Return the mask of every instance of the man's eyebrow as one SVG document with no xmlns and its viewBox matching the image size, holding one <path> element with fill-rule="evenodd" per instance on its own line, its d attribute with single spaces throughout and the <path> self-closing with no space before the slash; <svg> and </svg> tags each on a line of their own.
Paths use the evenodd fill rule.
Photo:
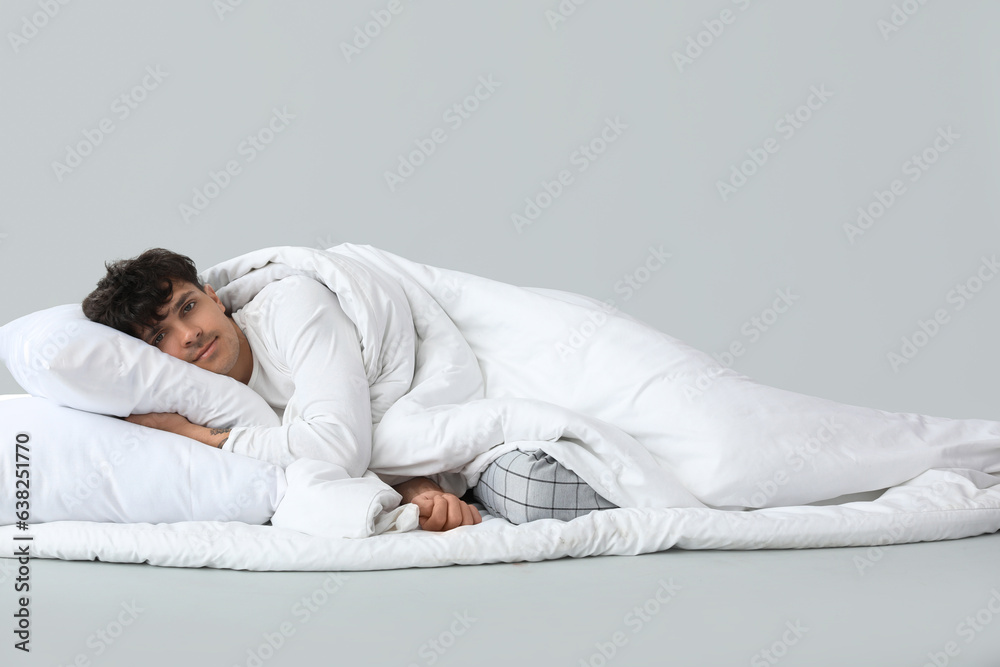
<svg viewBox="0 0 1000 667">
<path fill-rule="evenodd" d="M 195 292 L 193 289 L 187 291 L 180 296 L 175 303 L 172 310 L 175 314 L 179 312 L 182 307 Z M 149 338 L 156 332 L 156 326 L 148 327 L 149 331 L 143 338 L 148 343 L 150 342 Z"/>
</svg>

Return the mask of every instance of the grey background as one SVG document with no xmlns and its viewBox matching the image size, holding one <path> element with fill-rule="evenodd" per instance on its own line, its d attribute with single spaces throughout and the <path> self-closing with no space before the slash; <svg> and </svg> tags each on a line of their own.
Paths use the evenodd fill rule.
<svg viewBox="0 0 1000 667">
<path fill-rule="evenodd" d="M 989 282 L 959 311 L 947 296 L 997 250 L 1000 43 L 996 2 L 837 2 L 586 2 L 553 28 L 546 15 L 558 2 L 399 2 L 402 9 L 349 63 L 340 49 L 389 2 L 334 3 L 245 1 L 221 15 L 212 2 L 131 3 L 6 0 L 0 8 L 0 133 L 0 274 L 6 285 L 0 323 L 48 306 L 80 301 L 103 274 L 103 262 L 159 245 L 190 255 L 201 268 L 263 246 L 365 243 L 423 262 L 522 285 L 567 289 L 605 300 L 700 349 L 720 353 L 738 340 L 747 348 L 732 366 L 766 384 L 858 405 L 952 417 L 1000 418 L 994 385 L 1000 287 Z M 540 622 L 593 629 L 576 635 L 566 663 L 573 664 L 618 627 L 622 611 L 679 562 L 695 563 L 695 579 L 736 568 L 791 597 L 734 589 L 735 623 L 764 610 L 772 625 L 743 628 L 754 640 L 727 653 L 742 664 L 792 617 L 804 588 L 790 583 L 788 572 L 819 578 L 812 565 L 841 550 L 822 553 L 665 553 L 649 557 L 356 575 L 374 588 L 362 611 L 340 606 L 336 623 L 360 623 L 391 664 L 407 664 L 420 641 L 393 643 L 369 632 L 373 623 L 431 638 L 463 603 L 440 597 L 439 586 L 487 587 L 505 601 L 466 655 L 446 654 L 439 664 L 466 664 L 526 636 L 543 643 Z M 322 576 L 168 571 L 145 567 L 35 562 L 41 585 L 37 642 L 49 664 L 73 659 L 86 639 L 136 587 L 174 610 L 153 612 L 97 664 L 128 664 L 169 627 L 176 646 L 190 640 L 228 653 L 195 664 L 235 664 L 246 645 Z M 909 640 L 873 636 L 902 664 L 916 664 L 952 636 L 955 621 L 982 604 L 998 577 L 984 554 L 962 561 L 967 595 Z M 931 597 L 945 595 L 939 568 L 997 540 L 993 537 L 899 548 Z M 917 601 L 860 585 L 853 599 L 829 572 L 828 590 L 857 606 L 857 623 L 890 617 L 901 628 Z M 730 645 L 705 640 L 722 627 L 659 636 L 644 655 L 715 655 Z M 907 190 L 853 246 L 842 228 L 896 178 Z M 535 222 L 518 233 L 510 218 L 565 168 L 575 179 Z M 911 361 L 894 371 L 886 357 L 941 307 L 951 318 Z M 243 171 L 190 223 L 178 211 L 229 160 L 239 160 Z M 770 136 L 781 148 L 725 202 L 716 185 Z M 437 127 L 448 137 L 394 192 L 383 175 Z M 115 129 L 60 182 L 51 164 L 108 117 Z M 598 135 L 606 118 L 619 118 L 628 128 L 582 173 L 570 161 L 574 151 Z M 616 282 L 642 265 L 652 244 L 673 256 L 627 301 L 614 291 Z M 275 106 L 296 116 L 251 163 L 237 151 L 241 141 L 267 125 Z M 735 19 L 681 72 L 672 56 L 728 8 Z M 904 162 L 931 146 L 939 127 L 960 136 L 915 183 L 902 171 Z M 814 85 L 833 94 L 789 139 L 775 129 L 776 121 L 805 103 Z M 456 129 L 442 115 L 489 76 L 501 85 Z M 782 288 L 800 298 L 753 342 L 741 328 L 771 305 Z M 141 82 L 148 66 L 168 74 L 124 120 L 111 105 Z M 543 618 L 507 597 L 552 584 L 541 597 L 554 606 Z M 11 44 L 42 3 L 59 9 L 25 44 Z M 886 39 L 877 25 L 903 3 L 920 9 Z M 256 615 L 240 616 L 256 586 L 269 591 L 253 603 Z M 817 658 L 792 651 L 785 664 L 820 664 Z M 987 645 L 982 638 L 961 654 L 965 666 Z M 0 394 L 23 391 L 3 369 Z M 533 585 L 519 588 L 508 578 L 536 571 Z M 613 664 L 643 664 L 638 651 L 613 658 Z M 336 634 L 319 633 L 306 646 L 330 645 Z M 265 664 L 300 664 L 285 650 Z M 857 655 L 839 644 L 824 657 Z M 102 594 L 91 610 L 89 580 Z"/>
</svg>

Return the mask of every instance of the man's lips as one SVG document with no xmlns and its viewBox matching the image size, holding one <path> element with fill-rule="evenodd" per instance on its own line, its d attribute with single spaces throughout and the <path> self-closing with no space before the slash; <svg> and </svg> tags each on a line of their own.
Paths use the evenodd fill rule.
<svg viewBox="0 0 1000 667">
<path fill-rule="evenodd" d="M 215 338 L 208 346 L 204 347 L 202 351 L 193 361 L 197 362 L 213 352 L 216 346 L 217 338 Z"/>
</svg>

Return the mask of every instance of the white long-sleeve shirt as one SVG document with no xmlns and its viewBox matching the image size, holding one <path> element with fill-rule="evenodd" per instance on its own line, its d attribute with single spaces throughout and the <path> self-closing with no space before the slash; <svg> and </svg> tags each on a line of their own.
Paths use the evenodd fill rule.
<svg viewBox="0 0 1000 667">
<path fill-rule="evenodd" d="M 364 367 L 358 330 L 343 310 L 336 295 L 318 281 L 302 276 L 291 276 L 268 284 L 250 302 L 233 314 L 233 319 L 246 335 L 253 354 L 253 367 L 248 386 L 263 397 L 283 419 L 278 427 L 238 426 L 233 428 L 221 449 L 272 462 L 283 467 L 300 458 L 318 459 L 339 464 L 353 477 L 362 477 L 371 460 L 372 424 L 369 385 Z"/>
</svg>

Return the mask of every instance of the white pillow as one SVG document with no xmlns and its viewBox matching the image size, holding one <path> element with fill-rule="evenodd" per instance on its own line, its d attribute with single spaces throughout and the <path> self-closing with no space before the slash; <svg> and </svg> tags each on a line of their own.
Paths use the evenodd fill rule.
<svg viewBox="0 0 1000 667">
<path fill-rule="evenodd" d="M 221 450 L 175 434 L 133 424 L 117 418 L 62 407 L 44 398 L 19 395 L 2 397 L 0 407 L 0 525 L 10 525 L 19 520 L 18 511 L 29 512 L 28 524 L 68 520 L 127 523 L 148 523 L 194 521 L 240 521 L 251 524 L 263 524 L 270 518 L 286 491 L 285 471 L 274 464 Z"/>
<path fill-rule="evenodd" d="M 84 314 L 80 304 L 66 304 L 28 314 L 0 327 L 0 355 L 14 378 L 27 393 L 49 399 L 60 405 L 107 415 L 124 416 L 154 412 L 179 413 L 196 424 L 213 428 L 260 425 L 280 426 L 279 417 L 261 396 L 233 378 L 212 372 L 171 356 L 140 340 L 105 325 L 90 321 Z"/>
</svg>

